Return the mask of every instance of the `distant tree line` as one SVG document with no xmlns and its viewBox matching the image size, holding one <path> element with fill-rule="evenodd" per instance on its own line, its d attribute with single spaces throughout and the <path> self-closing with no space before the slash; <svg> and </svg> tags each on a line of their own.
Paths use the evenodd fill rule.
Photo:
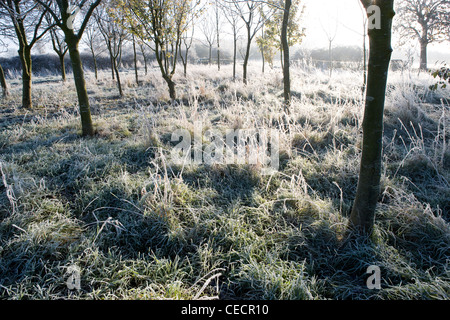
<svg viewBox="0 0 450 320">
<path fill-rule="evenodd" d="M 61 68 L 59 58 L 55 53 L 51 53 L 31 55 L 33 67 L 33 72 L 37 74 L 59 74 Z M 363 53 L 360 47 L 353 46 L 340 46 L 334 48 L 334 62 L 361 62 Z M 308 50 L 303 49 L 294 50 L 290 60 L 295 61 L 306 59 L 310 59 L 314 61 L 328 61 L 328 50 L 324 48 Z M 194 64 L 208 64 L 208 48 L 199 43 L 193 45 L 189 54 L 188 59 L 189 63 Z M 7 57 L 0 57 L 0 65 L 2 65 L 6 77 L 8 78 L 10 72 L 21 72 L 22 68 L 21 62 L 18 56 Z M 111 67 L 110 57 L 104 54 L 95 57 L 98 70 L 109 70 Z M 85 51 L 80 54 L 84 67 L 90 70 L 94 70 L 94 60 L 92 56 L 89 52 Z M 132 68 L 134 62 L 133 54 L 128 51 L 121 56 L 121 67 Z M 221 49 L 221 64 L 231 64 L 233 59 L 231 50 Z M 261 55 L 256 47 L 251 50 L 249 60 L 261 60 Z M 67 56 L 65 59 L 65 68 L 67 72 L 72 72 L 70 60 Z M 151 53 L 146 53 L 147 62 L 151 63 L 155 61 L 155 56 Z M 212 50 L 212 61 L 217 63 L 217 51 L 214 47 Z M 138 62 L 143 66 L 144 60 L 142 54 L 137 54 Z M 275 59 L 275 67 L 277 63 L 281 68 L 281 63 Z"/>
<path fill-rule="evenodd" d="M 59 57 L 57 55 L 48 53 L 48 54 L 31 55 L 33 67 L 33 73 L 38 75 L 55 74 L 59 74 L 61 69 Z M 22 70 L 22 66 L 19 57 L 15 56 L 7 58 L 0 58 L 0 63 L 5 71 L 5 75 L 8 79 L 9 72 L 14 73 Z M 94 63 L 93 59 L 89 53 L 81 53 L 81 59 L 85 68 L 92 70 L 94 69 Z M 105 70 L 110 69 L 110 59 L 106 56 L 101 56 L 97 58 L 98 69 Z M 131 54 L 123 57 L 122 64 L 131 65 L 133 61 Z M 72 67 L 70 61 L 67 57 L 65 60 L 65 67 L 67 72 L 72 72 Z"/>
</svg>

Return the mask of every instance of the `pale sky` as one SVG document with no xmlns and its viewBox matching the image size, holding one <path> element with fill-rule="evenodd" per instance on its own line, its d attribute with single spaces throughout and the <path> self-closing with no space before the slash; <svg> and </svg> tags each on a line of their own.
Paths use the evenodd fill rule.
<svg viewBox="0 0 450 320">
<path fill-rule="evenodd" d="M 347 45 L 351 46 L 353 45 L 362 46 L 363 20 L 363 14 L 360 7 L 359 0 L 303 0 L 306 6 L 304 20 L 306 28 L 306 37 L 303 43 L 306 47 L 315 48 L 328 47 L 328 39 L 327 32 L 330 37 L 335 36 L 333 46 Z"/>
<path fill-rule="evenodd" d="M 363 15 L 360 4 L 360 0 L 303 0 L 306 6 L 304 22 L 307 29 L 305 38 L 302 45 L 308 48 L 321 48 L 328 47 L 328 42 L 327 31 L 330 37 L 335 36 L 332 46 L 357 46 L 362 47 L 363 21 Z M 433 63 L 438 59 L 450 60 L 450 42 L 438 44 L 430 44 L 428 48 L 429 56 L 429 63 Z M 396 45 L 396 35 L 394 32 L 393 47 L 394 49 L 393 58 L 402 58 L 404 55 L 401 48 Z M 416 48 L 417 56 L 419 52 L 418 44 L 418 40 L 411 42 Z"/>
<path fill-rule="evenodd" d="M 362 47 L 363 21 L 363 12 L 360 4 L 360 0 L 301 0 L 306 6 L 305 14 L 302 23 L 306 28 L 306 36 L 300 46 L 310 49 L 317 48 L 328 48 L 328 37 L 335 37 L 333 43 L 333 47 L 340 46 L 355 46 Z M 437 59 L 450 61 L 450 42 L 440 44 L 430 44 L 428 49 L 429 55 L 429 63 L 434 63 Z M 393 44 L 394 50 L 393 58 L 403 58 L 404 54 L 396 45 L 395 36 L 395 32 Z M 411 42 L 416 47 L 417 61 L 419 50 L 417 41 Z M 9 54 L 14 54 L 16 50 L 10 51 Z M 226 34 L 221 37 L 227 37 Z M 9 55 L 4 53 L 1 55 Z"/>
</svg>

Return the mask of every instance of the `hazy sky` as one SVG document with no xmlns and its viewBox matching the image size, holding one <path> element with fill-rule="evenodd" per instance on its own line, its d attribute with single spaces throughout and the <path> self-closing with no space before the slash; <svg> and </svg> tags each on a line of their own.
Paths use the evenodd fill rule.
<svg viewBox="0 0 450 320">
<path fill-rule="evenodd" d="M 303 45 L 309 48 L 317 48 L 328 47 L 328 41 L 327 32 L 330 37 L 335 35 L 335 39 L 332 46 L 348 45 L 350 46 L 354 45 L 362 47 L 363 19 L 363 15 L 360 4 L 360 0 L 303 0 L 306 5 L 306 8 L 304 20 L 307 30 Z M 430 44 L 428 49 L 431 54 L 428 62 L 433 63 L 433 58 L 450 60 L 450 44 L 448 42 L 440 44 Z M 396 44 L 396 35 L 394 32 L 393 48 L 394 46 L 394 58 L 402 58 L 403 54 Z M 412 41 L 412 44 L 416 46 L 418 52 L 418 41 Z"/>
<path fill-rule="evenodd" d="M 301 0 L 307 6 L 302 24 L 306 27 L 306 36 L 302 43 L 302 47 L 311 48 L 328 48 L 328 37 L 334 37 L 333 46 L 355 46 L 362 47 L 363 19 L 363 14 L 359 0 Z M 432 63 L 437 59 L 450 61 L 450 42 L 443 44 L 429 44 L 429 62 Z M 393 58 L 402 58 L 403 54 L 401 50 L 396 44 L 394 32 L 394 42 L 393 40 L 394 51 Z M 199 39 L 203 37 L 197 27 L 196 34 Z M 418 56 L 418 41 L 411 42 L 416 46 L 416 51 Z M 15 50 L 9 51 L 6 55 L 15 53 Z M 222 37 L 227 38 L 227 31 Z"/>
<path fill-rule="evenodd" d="M 307 34 L 303 44 L 308 47 L 328 47 L 328 36 L 332 37 L 335 36 L 335 40 L 333 41 L 333 45 L 362 45 L 363 21 L 363 15 L 359 4 L 359 0 L 304 0 L 306 7 L 304 21 L 307 28 Z"/>
</svg>

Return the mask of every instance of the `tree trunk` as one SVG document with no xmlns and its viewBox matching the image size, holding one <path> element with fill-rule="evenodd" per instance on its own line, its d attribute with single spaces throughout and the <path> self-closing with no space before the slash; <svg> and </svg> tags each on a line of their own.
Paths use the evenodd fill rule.
<svg viewBox="0 0 450 320">
<path fill-rule="evenodd" d="M 281 47 L 280 49 L 280 61 L 282 70 L 284 70 L 283 51 Z"/>
<path fill-rule="evenodd" d="M 145 75 L 149 74 L 148 73 L 148 69 L 147 56 L 146 58 L 145 54 L 143 54 L 144 62 Z"/>
<path fill-rule="evenodd" d="M 291 0 L 285 0 L 285 5 L 282 25 L 281 36 L 284 63 L 283 70 L 284 97 L 284 99 L 286 108 L 289 107 L 291 99 L 290 78 L 290 60 L 289 47 L 287 35 L 288 35 L 289 13 L 290 15 Z"/>
<path fill-rule="evenodd" d="M 220 54 L 220 35 L 219 16 L 219 10 L 218 5 L 216 0 L 215 6 L 216 24 L 216 28 L 217 46 L 217 62 L 218 70 L 219 72 L 221 67 Z"/>
<path fill-rule="evenodd" d="M 179 56 L 181 60 L 183 67 L 183 72 L 185 79 L 187 76 L 187 72 L 188 56 L 189 48 L 187 45 L 185 49 L 185 53 L 184 57 L 181 48 L 181 43 L 180 45 L 179 52 Z"/>
<path fill-rule="evenodd" d="M 32 82 L 31 78 L 27 73 L 23 74 L 22 86 L 23 90 L 22 95 L 22 106 L 25 108 L 32 108 L 32 95 L 31 97 L 32 89 Z"/>
<path fill-rule="evenodd" d="M 134 36 L 134 34 L 132 38 L 133 50 L 133 57 L 134 61 L 135 77 L 136 83 L 139 87 L 139 80 L 138 73 L 137 60 L 136 45 Z"/>
<path fill-rule="evenodd" d="M 265 63 L 264 48 L 264 44 L 260 47 L 262 62 L 262 72 L 264 75 L 265 69 Z M 264 25 L 262 28 L 262 34 L 261 36 L 264 43 L 265 36 L 264 29 Z"/>
<path fill-rule="evenodd" d="M 366 89 L 367 83 L 367 58 L 366 39 L 366 32 L 364 29 L 363 40 L 363 70 L 364 68 L 363 77 L 362 98 L 363 100 Z"/>
<path fill-rule="evenodd" d="M 93 54 L 94 71 L 95 75 L 95 79 L 98 80 L 98 69 L 97 60 L 95 54 Z"/>
<path fill-rule="evenodd" d="M 220 71 L 221 64 L 220 59 L 220 48 L 218 44 L 217 51 L 217 56 L 218 62 L 217 60 L 218 67 L 218 71 Z"/>
<path fill-rule="evenodd" d="M 164 77 L 165 80 L 168 85 L 169 89 L 169 94 L 171 99 L 174 100 L 176 99 L 176 91 L 175 87 L 176 85 L 174 81 L 173 81 L 168 77 Z"/>
<path fill-rule="evenodd" d="M 427 48 L 428 42 L 427 40 L 423 40 L 421 41 L 420 42 L 420 70 L 427 71 Z"/>
<path fill-rule="evenodd" d="M 60 64 L 61 68 L 61 73 L 62 79 L 65 83 L 66 79 L 66 72 L 64 59 L 64 55 L 59 55 Z"/>
<path fill-rule="evenodd" d="M 86 135 L 93 136 L 94 134 L 94 130 L 91 115 L 89 100 L 86 87 L 83 68 L 78 47 L 78 40 L 75 36 L 71 36 L 66 34 L 66 41 L 68 45 L 69 49 L 69 53 L 71 61 L 76 89 L 78 98 L 80 114 L 81 118 L 82 130 L 82 136 L 88 136 Z"/>
<path fill-rule="evenodd" d="M 219 29 L 217 29 L 217 62 L 218 70 L 219 72 L 221 67 L 220 54 L 220 44 L 219 33 Z"/>
<path fill-rule="evenodd" d="M 332 76 L 333 69 L 333 65 L 332 48 L 332 42 L 330 39 L 329 44 L 329 75 L 331 79 Z"/>
<path fill-rule="evenodd" d="M 262 64 L 262 72 L 264 75 L 265 71 L 265 61 L 264 52 L 263 48 L 261 48 L 261 52 Z"/>
<path fill-rule="evenodd" d="M 243 64 L 243 80 L 244 84 L 246 84 L 248 83 L 247 70 L 250 53 L 251 43 L 250 29 L 248 27 L 247 30 L 247 44 L 246 51 Z"/>
<path fill-rule="evenodd" d="M 8 96 L 9 94 L 8 88 L 4 73 L 2 66 L 0 64 L 0 82 L 2 89 L 4 98 Z"/>
<path fill-rule="evenodd" d="M 143 44 L 139 44 L 141 52 L 143 57 L 144 63 L 145 75 L 149 74 L 148 73 L 147 58 L 145 54 L 145 50 L 143 46 Z"/>
<path fill-rule="evenodd" d="M 115 80 L 114 60 L 112 55 L 110 51 L 110 56 L 111 72 L 112 80 Z"/>
<path fill-rule="evenodd" d="M 114 70 L 116 77 L 117 84 L 118 88 L 119 94 L 122 98 L 123 95 L 123 92 L 121 82 L 119 71 L 118 64 L 116 60 L 117 59 L 113 59 L 114 65 Z"/>
<path fill-rule="evenodd" d="M 19 49 L 19 55 L 22 65 L 22 107 L 27 108 L 32 108 L 32 65 L 31 52 L 30 48 L 25 47 Z"/>
<path fill-rule="evenodd" d="M 370 47 L 366 99 L 363 124 L 362 123 L 363 135 L 362 155 L 361 160 L 359 177 L 356 194 L 351 213 L 350 220 L 350 226 L 358 231 L 369 234 L 371 233 L 375 219 L 375 211 L 380 192 L 381 167 L 382 161 L 383 117 L 388 70 L 392 52 L 391 42 L 392 30 L 392 21 L 395 14 L 393 7 L 394 0 L 385 0 L 377 2 L 381 12 L 381 29 L 374 28 L 369 30 L 369 39 Z"/>
<path fill-rule="evenodd" d="M 189 50 L 190 49 L 186 48 L 185 56 L 184 60 L 182 57 L 183 69 L 184 77 L 187 77 L 187 70 L 188 58 L 188 54 Z"/>
<path fill-rule="evenodd" d="M 237 36 L 236 32 L 234 32 L 233 41 L 233 82 L 236 78 L 236 72 L 237 48 Z"/>
<path fill-rule="evenodd" d="M 212 44 L 210 44 L 209 47 L 209 65 L 213 64 L 212 63 Z"/>
</svg>

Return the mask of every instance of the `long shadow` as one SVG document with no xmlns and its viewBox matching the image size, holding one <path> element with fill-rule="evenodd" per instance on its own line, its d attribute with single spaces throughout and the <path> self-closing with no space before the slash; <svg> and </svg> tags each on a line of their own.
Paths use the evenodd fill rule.
<svg viewBox="0 0 450 320">
<path fill-rule="evenodd" d="M 13 127 L 15 125 L 19 125 L 28 124 L 32 122 L 40 119 L 43 112 L 41 108 L 32 109 L 27 112 L 28 110 L 21 108 L 19 115 L 14 108 L 8 108 L 0 110 L 0 129 L 5 129 L 9 127 Z M 45 115 L 48 120 L 52 119 L 56 119 L 64 114 L 69 113 L 73 115 L 77 111 L 73 108 L 66 108 L 63 114 L 57 106 L 47 106 Z"/>
<path fill-rule="evenodd" d="M 7 155 L 19 155 L 26 152 L 32 152 L 42 147 L 51 147 L 56 144 L 60 142 L 66 142 L 64 143 L 73 142 L 83 139 L 78 134 L 72 133 L 62 133 L 58 132 L 58 134 L 50 136 L 46 139 L 35 139 L 25 140 L 8 146 L 0 147 L 0 154 L 3 153 Z"/>
<path fill-rule="evenodd" d="M 211 188 L 215 190 L 217 194 L 214 198 L 210 199 L 212 203 L 219 205 L 223 205 L 227 206 L 234 201 L 238 201 L 245 205 L 251 205 L 253 201 L 252 198 L 255 187 L 258 185 L 259 181 L 253 169 L 249 166 L 228 165 L 212 166 L 202 165 L 183 173 L 183 178 L 184 182 L 194 189 L 203 188 Z"/>
</svg>

